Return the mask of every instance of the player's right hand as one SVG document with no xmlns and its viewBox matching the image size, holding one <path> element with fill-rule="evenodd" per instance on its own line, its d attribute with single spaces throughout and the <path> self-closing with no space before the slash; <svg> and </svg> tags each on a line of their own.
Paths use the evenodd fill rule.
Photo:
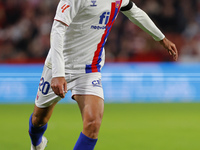
<svg viewBox="0 0 200 150">
<path fill-rule="evenodd" d="M 54 93 L 62 98 L 66 97 L 65 96 L 65 93 L 67 93 L 67 83 L 64 77 L 54 77 L 53 79 L 52 77 L 51 83 L 51 87 L 54 92 Z"/>
</svg>

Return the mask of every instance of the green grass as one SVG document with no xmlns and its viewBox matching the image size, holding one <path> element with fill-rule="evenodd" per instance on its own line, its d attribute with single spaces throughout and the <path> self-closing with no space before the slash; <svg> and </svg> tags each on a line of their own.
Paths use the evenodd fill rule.
<svg viewBox="0 0 200 150">
<path fill-rule="evenodd" d="M 159 104 L 151 103 L 149 104 L 105 104 L 105 111 L 102 125 L 99 136 L 99 139 L 97 144 L 95 150 L 200 150 L 200 103 L 165 103 Z M 28 134 L 28 119 L 33 109 L 33 105 L 0 105 L 0 150 L 26 150 L 30 149 L 30 140 Z M 72 150 L 82 128 L 82 123 L 80 113 L 77 104 L 58 104 L 56 107 L 48 126 L 48 129 L 45 134 L 49 141 L 46 150 Z"/>
</svg>

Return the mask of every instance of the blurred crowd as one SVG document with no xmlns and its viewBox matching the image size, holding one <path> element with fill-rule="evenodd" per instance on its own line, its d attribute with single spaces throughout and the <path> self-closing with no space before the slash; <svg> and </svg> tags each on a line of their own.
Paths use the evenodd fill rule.
<svg viewBox="0 0 200 150">
<path fill-rule="evenodd" d="M 18 62 L 22 63 L 33 62 L 43 62 L 49 50 L 50 44 L 50 32 L 57 5 L 60 0 L 0 0 L 0 63 L 5 62 Z M 195 62 L 200 61 L 200 0 L 133 0 L 137 6 L 144 10 L 167 37 L 169 39 L 175 43 L 179 52 L 179 62 Z M 159 43 L 154 41 L 151 37 L 132 23 L 121 13 L 120 13 L 112 29 L 106 44 L 106 62 L 143 62 L 148 61 L 153 62 L 172 61 L 168 54 Z"/>
</svg>

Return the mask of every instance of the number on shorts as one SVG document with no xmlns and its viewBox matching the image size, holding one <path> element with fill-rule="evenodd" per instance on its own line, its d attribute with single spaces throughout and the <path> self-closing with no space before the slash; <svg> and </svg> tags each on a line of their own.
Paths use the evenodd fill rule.
<svg viewBox="0 0 200 150">
<path fill-rule="evenodd" d="M 45 82 L 43 76 L 40 80 L 39 86 L 39 90 L 43 93 L 42 94 L 46 95 L 48 92 L 50 88 L 50 83 L 46 81 Z"/>
</svg>

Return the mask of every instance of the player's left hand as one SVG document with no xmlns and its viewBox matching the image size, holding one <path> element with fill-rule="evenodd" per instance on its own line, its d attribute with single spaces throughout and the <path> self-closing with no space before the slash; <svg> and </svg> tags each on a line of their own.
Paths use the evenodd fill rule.
<svg viewBox="0 0 200 150">
<path fill-rule="evenodd" d="M 172 55 L 173 58 L 176 62 L 178 58 L 178 52 L 176 47 L 174 43 L 173 43 L 169 40 L 166 38 L 165 38 L 159 42 L 161 43 L 159 44 L 163 45 L 163 47 L 167 50 L 170 55 Z"/>
</svg>

